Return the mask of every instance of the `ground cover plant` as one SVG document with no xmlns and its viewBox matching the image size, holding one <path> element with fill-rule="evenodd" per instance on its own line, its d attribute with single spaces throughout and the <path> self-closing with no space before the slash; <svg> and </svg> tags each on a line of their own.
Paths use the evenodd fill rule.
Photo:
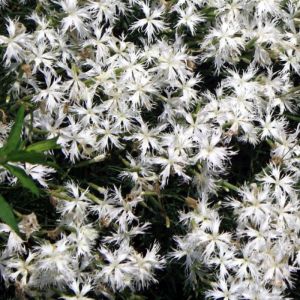
<svg viewBox="0 0 300 300">
<path fill-rule="evenodd" d="M 299 124 L 300 70 L 300 2 L 296 0 L 159 0 L 155 1 L 131 0 L 0 0 L 0 299 L 226 299 L 230 300 L 245 299 L 300 299 L 300 235 L 299 186 L 300 170 Z"/>
</svg>

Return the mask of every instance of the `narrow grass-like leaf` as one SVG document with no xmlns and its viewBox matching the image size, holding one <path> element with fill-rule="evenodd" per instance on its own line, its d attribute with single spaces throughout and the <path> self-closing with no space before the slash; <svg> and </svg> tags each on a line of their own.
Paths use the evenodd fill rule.
<svg viewBox="0 0 300 300">
<path fill-rule="evenodd" d="M 42 153 L 35 152 L 33 151 L 29 152 L 25 151 L 13 151 L 7 155 L 7 161 L 14 162 L 27 162 L 32 164 L 36 164 L 47 165 L 47 157 Z"/>
<path fill-rule="evenodd" d="M 8 153 L 14 150 L 17 150 L 17 148 L 20 142 L 21 138 L 21 134 L 23 125 L 25 110 L 24 106 L 22 105 L 19 109 L 16 117 L 15 122 L 13 126 L 7 139 L 7 141 L 3 149 L 5 153 Z"/>
<path fill-rule="evenodd" d="M 23 187 L 28 189 L 34 194 L 38 196 L 39 194 L 39 190 L 38 188 L 32 179 L 28 176 L 24 170 L 16 166 L 15 166 L 8 164 L 4 164 L 3 166 L 13 175 L 18 178 Z"/>
<path fill-rule="evenodd" d="M 287 113 L 283 114 L 289 119 L 295 121 L 300 122 L 300 115 L 296 115 Z"/>
<path fill-rule="evenodd" d="M 61 148 L 60 145 L 57 144 L 57 138 L 53 138 L 48 140 L 37 142 L 28 146 L 26 149 L 26 151 L 31 151 L 42 152 L 55 149 L 59 149 Z"/>
<path fill-rule="evenodd" d="M 11 227 L 14 231 L 18 233 L 19 232 L 17 224 L 17 222 L 13 213 L 12 209 L 3 196 L 0 195 L 0 219 L 5 223 Z"/>
</svg>

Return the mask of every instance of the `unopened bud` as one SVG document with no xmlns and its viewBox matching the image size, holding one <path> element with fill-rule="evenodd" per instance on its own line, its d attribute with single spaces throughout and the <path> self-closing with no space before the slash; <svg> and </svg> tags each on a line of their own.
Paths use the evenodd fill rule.
<svg viewBox="0 0 300 300">
<path fill-rule="evenodd" d="M 188 207 L 195 209 L 197 208 L 198 202 L 197 200 L 193 198 L 188 196 L 188 197 L 185 198 L 185 202 Z"/>
</svg>

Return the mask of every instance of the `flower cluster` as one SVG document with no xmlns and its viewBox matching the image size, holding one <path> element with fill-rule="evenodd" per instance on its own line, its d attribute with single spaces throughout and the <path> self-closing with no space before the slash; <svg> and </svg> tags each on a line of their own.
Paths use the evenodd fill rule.
<svg viewBox="0 0 300 300">
<path fill-rule="evenodd" d="M 19 226 L 22 233 L 26 234 L 26 239 L 21 238 L 5 224 L 1 224 L 1 231 L 7 238 L 7 244 L 1 255 L 1 265 L 2 275 L 4 279 L 15 283 L 21 295 L 29 295 L 34 298 L 46 295 L 50 297 L 56 295 L 51 289 L 59 289 L 62 299 L 79 299 L 92 290 L 95 295 L 105 295 L 112 298 L 114 292 L 123 290 L 128 287 L 134 290 L 146 287 L 152 282 L 156 282 L 153 272 L 164 267 L 165 261 L 158 253 L 160 246 L 155 242 L 144 254 L 139 252 L 132 246 L 132 240 L 135 236 L 145 234 L 149 227 L 149 223 L 140 224 L 134 210 L 140 199 L 138 194 L 129 199 L 123 197 L 121 191 L 116 188 L 112 191 L 102 190 L 103 195 L 102 199 L 81 188 L 73 182 L 67 182 L 63 189 L 52 190 L 52 202 L 60 216 L 56 228 L 50 231 L 44 231 L 42 237 L 33 234 L 41 229 L 34 214 L 23 216 Z M 29 241 L 36 244 L 31 250 L 26 247 Z M 69 297 L 69 291 L 76 295 Z"/>
<path fill-rule="evenodd" d="M 92 299 L 103 296 L 109 298 L 125 290 L 140 291 L 157 282 L 156 274 L 164 271 L 165 266 L 180 263 L 186 271 L 186 281 L 196 289 L 204 280 L 208 286 L 204 296 L 211 299 L 284 299 L 292 288 L 300 266 L 300 201 L 297 188 L 300 177 L 298 108 L 300 64 L 299 29 L 300 3 L 296 0 L 181 0 L 175 1 L 153 0 L 149 1 L 137 0 L 39 0 L 25 19 L 9 16 L 10 0 L 0 0 L 0 11 L 7 14 L 5 31 L 0 36 L 1 55 L 6 74 L 10 81 L 5 104 L 25 104 L 28 112 L 25 121 L 24 139 L 56 138 L 60 148 L 58 155 L 69 167 L 63 176 L 51 167 L 25 163 L 14 163 L 46 189 L 58 216 L 53 231 L 45 230 L 34 215 L 21 215 L 20 236 L 7 225 L 0 223 L 0 232 L 4 237 L 0 263 L 0 273 L 7 286 L 14 285 L 22 295 L 67 299 Z M 172 237 L 172 246 L 163 253 L 151 225 L 151 219 L 143 210 L 156 214 L 149 199 L 159 208 L 158 215 L 166 220 L 166 227 L 175 226 L 176 220 L 170 221 L 166 211 L 173 205 L 172 199 L 165 203 L 161 198 L 166 197 L 181 200 L 176 207 L 182 229 Z M 92 165 L 117 170 L 120 186 L 106 181 L 106 186 L 94 182 L 100 173 L 78 179 L 82 184 L 70 181 L 69 170 Z M 245 147 L 252 152 L 255 160 L 264 161 L 258 168 L 249 167 L 249 177 L 234 178 L 233 169 L 243 170 L 239 156 Z M 0 125 L 0 144 L 4 143 L 11 126 L 3 116 Z M 1 182 L 17 183 L 16 178 L 1 169 Z M 138 247 L 138 241 L 150 232 L 152 240 Z M 168 195 L 164 190 L 176 190 Z"/>
</svg>

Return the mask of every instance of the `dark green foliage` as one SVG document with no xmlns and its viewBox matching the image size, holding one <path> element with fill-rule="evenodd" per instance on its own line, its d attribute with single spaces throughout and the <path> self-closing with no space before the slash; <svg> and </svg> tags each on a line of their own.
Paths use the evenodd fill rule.
<svg viewBox="0 0 300 300">
<path fill-rule="evenodd" d="M 5 223 L 11 227 L 15 232 L 19 232 L 16 219 L 10 206 L 4 198 L 0 195 L 0 219 Z"/>
</svg>

